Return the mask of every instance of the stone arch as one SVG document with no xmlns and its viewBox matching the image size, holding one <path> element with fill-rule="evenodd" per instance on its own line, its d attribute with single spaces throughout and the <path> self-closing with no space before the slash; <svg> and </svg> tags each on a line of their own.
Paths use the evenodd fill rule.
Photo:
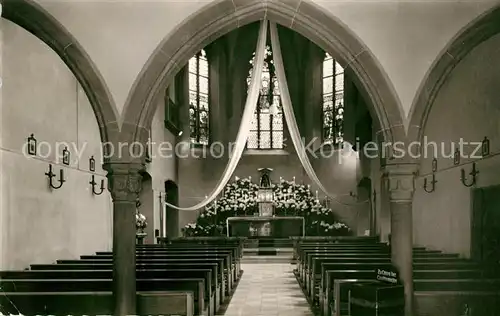
<svg viewBox="0 0 500 316">
<path fill-rule="evenodd" d="M 154 102 L 158 94 L 172 79 L 189 58 L 205 46 L 219 37 L 239 27 L 265 18 L 295 31 L 312 41 L 324 50 L 333 55 L 351 71 L 355 74 L 358 85 L 364 93 L 383 137 L 386 141 L 401 141 L 405 139 L 405 132 L 403 124 L 403 112 L 399 100 L 389 79 L 376 59 L 361 41 L 344 25 L 315 4 L 308 0 L 299 1 L 275 0 L 261 1 L 253 0 L 244 2 L 229 0 L 220 0 L 209 5 L 189 18 L 162 41 L 141 71 L 130 92 L 124 107 L 122 126 L 122 132 L 129 137 L 128 141 L 144 141 L 147 128 L 151 121 L 157 106 Z"/>
<path fill-rule="evenodd" d="M 409 117 L 410 127 L 408 131 L 408 139 L 415 141 L 419 141 L 423 140 L 425 127 L 435 99 L 444 83 L 446 82 L 456 66 L 477 46 L 500 32 L 500 6 L 496 6 L 471 22 L 454 37 L 437 58 L 424 79 L 417 93 L 410 112 Z"/>
<path fill-rule="evenodd" d="M 111 95 L 102 77 L 94 64 L 83 48 L 71 34 L 53 17 L 39 5 L 32 0 L 1 0 L 2 8 L 2 17 L 16 24 L 32 34 L 49 46 L 64 62 L 79 82 L 86 94 L 92 107 L 99 126 L 100 134 L 102 142 L 107 142 L 110 138 L 107 127 L 109 123 L 113 123 L 117 121 L 118 113 Z"/>
</svg>

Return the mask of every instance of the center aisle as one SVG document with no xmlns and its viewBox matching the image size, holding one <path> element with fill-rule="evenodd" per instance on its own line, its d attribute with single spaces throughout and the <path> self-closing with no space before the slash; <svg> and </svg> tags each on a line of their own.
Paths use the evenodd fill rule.
<svg viewBox="0 0 500 316">
<path fill-rule="evenodd" d="M 227 316 L 313 316 L 308 303 L 293 273 L 294 265 L 289 264 L 274 264 L 267 263 L 263 264 L 242 264 L 243 275 L 228 307 L 224 315 Z"/>
</svg>

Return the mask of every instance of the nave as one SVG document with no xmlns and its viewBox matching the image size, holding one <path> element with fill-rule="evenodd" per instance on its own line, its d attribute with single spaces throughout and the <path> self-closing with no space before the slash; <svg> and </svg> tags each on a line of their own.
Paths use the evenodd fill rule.
<svg viewBox="0 0 500 316">
<path fill-rule="evenodd" d="M 137 310 L 136 315 L 207 316 L 316 316 L 336 316 L 403 315 L 405 311 L 405 288 L 398 271 L 391 263 L 391 246 L 378 241 L 376 237 L 310 237 L 292 238 L 289 248 L 275 248 L 275 255 L 260 255 L 260 261 L 254 258 L 247 237 L 199 237 L 164 240 L 158 245 L 136 245 L 136 273 L 129 275 L 128 281 L 135 285 L 132 294 L 117 287 L 112 278 L 113 253 L 109 252 L 98 252 L 92 255 L 83 255 L 77 260 L 59 260 L 53 264 L 32 264 L 27 271 L 0 271 L 0 285 L 3 291 L 0 300 L 1 314 L 22 315 L 113 315 L 113 295 L 124 297 L 136 296 L 137 306 L 127 307 Z M 500 283 L 499 270 L 492 270 L 480 263 L 461 258 L 457 255 L 414 246 L 410 259 L 413 263 L 415 309 L 411 315 L 425 316 L 436 315 L 464 316 L 499 315 L 498 290 Z M 122 299 L 121 304 L 131 302 Z"/>
</svg>

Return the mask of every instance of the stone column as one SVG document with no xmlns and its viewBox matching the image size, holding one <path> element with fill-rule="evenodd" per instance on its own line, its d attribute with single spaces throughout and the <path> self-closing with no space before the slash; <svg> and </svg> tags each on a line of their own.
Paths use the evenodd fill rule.
<svg viewBox="0 0 500 316">
<path fill-rule="evenodd" d="M 412 316 L 413 306 L 413 256 L 412 211 L 412 202 L 414 190 L 414 183 L 417 166 L 414 164 L 393 164 L 385 167 L 387 177 L 390 200 L 391 222 L 391 256 L 393 265 L 397 268 L 400 274 L 400 278 L 404 285 L 405 295 L 405 316 Z"/>
<path fill-rule="evenodd" d="M 104 166 L 108 173 L 109 190 L 113 200 L 113 281 L 114 315 L 118 316 L 129 315 L 136 315 L 136 259 L 135 255 L 136 235 L 135 219 L 136 209 L 136 201 L 141 188 L 141 183 L 142 177 L 139 172 L 144 167 L 140 164 L 131 164 L 111 163 Z"/>
</svg>

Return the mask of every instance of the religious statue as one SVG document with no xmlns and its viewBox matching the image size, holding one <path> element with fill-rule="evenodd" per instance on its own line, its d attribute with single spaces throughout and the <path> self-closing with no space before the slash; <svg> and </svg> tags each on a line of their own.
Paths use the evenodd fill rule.
<svg viewBox="0 0 500 316">
<path fill-rule="evenodd" d="M 260 187 L 265 188 L 269 188 L 271 185 L 269 177 L 267 173 L 262 175 L 260 183 Z"/>
<path fill-rule="evenodd" d="M 269 176 L 270 172 L 274 171 L 272 170 L 274 169 L 266 168 L 259 168 L 258 170 L 261 174 L 260 187 L 263 188 L 271 188 L 271 182 Z"/>
</svg>

